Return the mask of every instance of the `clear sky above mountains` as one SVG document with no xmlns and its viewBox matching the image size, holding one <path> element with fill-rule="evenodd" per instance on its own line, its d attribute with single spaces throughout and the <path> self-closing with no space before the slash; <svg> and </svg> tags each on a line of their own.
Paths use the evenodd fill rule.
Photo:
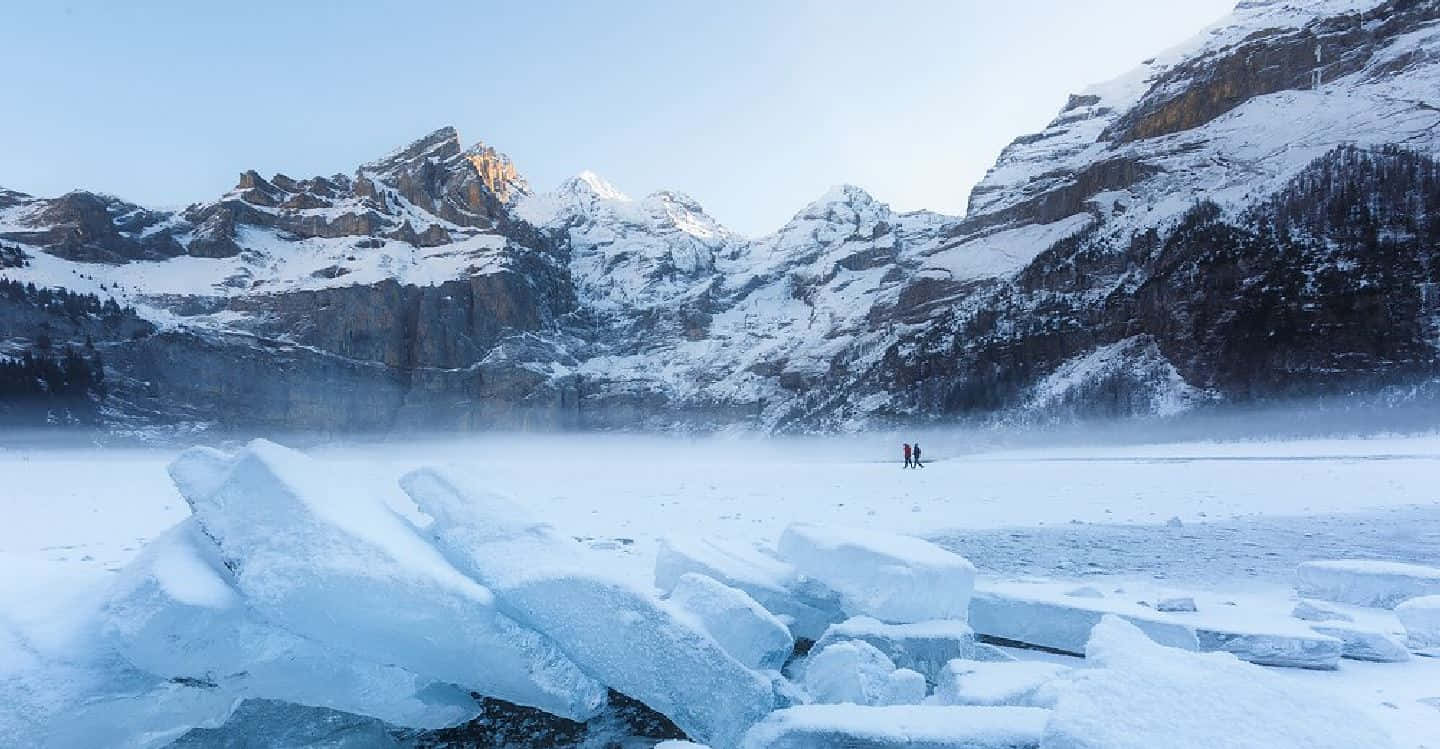
<svg viewBox="0 0 1440 749">
<path fill-rule="evenodd" d="M 81 186 L 155 206 L 209 200 L 230 187 L 244 168 L 302 176 L 343 172 L 446 123 L 456 125 L 467 144 L 480 139 L 511 155 L 536 189 L 549 189 L 581 169 L 592 169 L 634 197 L 659 189 L 677 189 L 695 196 L 712 215 L 742 233 L 765 234 L 836 182 L 856 183 L 897 208 L 961 213 L 970 188 L 1013 136 L 1040 129 L 1059 109 L 1068 93 L 1117 75 L 1226 14 L 1234 0 L 1127 0 L 964 2 L 959 0 L 650 2 L 279 2 L 213 3 L 11 0 L 1 30 L 0 186 L 48 196 Z"/>
</svg>

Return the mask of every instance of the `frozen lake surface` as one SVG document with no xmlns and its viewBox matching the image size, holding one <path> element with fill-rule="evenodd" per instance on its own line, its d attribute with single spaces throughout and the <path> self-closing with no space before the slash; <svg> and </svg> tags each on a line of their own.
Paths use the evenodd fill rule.
<svg viewBox="0 0 1440 749">
<path fill-rule="evenodd" d="M 614 436 L 570 437 L 494 436 L 485 438 L 310 446 L 307 451 L 356 484 L 371 487 L 402 515 L 416 512 L 394 479 L 421 465 L 438 465 L 516 499 L 536 515 L 602 553 L 616 575 L 651 586 L 658 538 L 677 534 L 773 544 L 787 524 L 798 521 L 865 527 L 924 536 L 969 558 L 990 580 L 1034 577 L 1292 597 L 1294 565 L 1309 559 L 1359 557 L 1440 565 L 1440 437 L 1047 448 L 960 453 L 940 438 L 929 436 L 927 468 L 906 471 L 899 466 L 897 441 L 870 438 L 801 440 L 700 440 Z M 178 449 L 0 449 L 0 512 L 0 625 L 35 639 L 63 631 L 76 601 L 103 585 L 149 541 L 190 514 L 165 471 Z M 1404 747 L 1420 747 L 1440 732 L 1440 660 L 1420 658 L 1403 665 L 1344 662 L 1341 672 L 1284 672 L 1284 677 L 1318 685 L 1382 720 Z"/>
</svg>

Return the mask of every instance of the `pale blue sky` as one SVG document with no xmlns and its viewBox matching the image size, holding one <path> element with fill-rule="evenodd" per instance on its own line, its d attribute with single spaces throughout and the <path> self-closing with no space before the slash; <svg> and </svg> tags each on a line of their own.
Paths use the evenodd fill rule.
<svg viewBox="0 0 1440 749">
<path fill-rule="evenodd" d="M 581 169 L 592 169 L 632 195 L 674 188 L 695 196 L 717 219 L 751 235 L 771 231 L 834 183 L 856 183 L 898 208 L 963 212 L 969 190 L 1012 137 L 1039 129 L 1059 110 L 1067 94 L 1119 74 L 1227 13 L 1234 0 L 1016 0 L 976 2 L 925 0 L 586 2 L 212 2 L 0 0 L 6 6 L 0 39 L 0 185 L 46 196 L 83 186 L 151 205 L 176 205 L 214 198 L 248 168 L 297 176 L 343 172 L 446 123 L 456 125 L 467 144 L 480 139 L 511 155 L 535 188 L 547 190 Z"/>
</svg>

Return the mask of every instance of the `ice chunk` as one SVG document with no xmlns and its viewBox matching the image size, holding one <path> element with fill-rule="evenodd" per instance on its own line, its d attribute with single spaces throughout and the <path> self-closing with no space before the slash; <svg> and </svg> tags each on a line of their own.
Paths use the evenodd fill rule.
<svg viewBox="0 0 1440 749">
<path fill-rule="evenodd" d="M 837 596 L 817 584 L 811 584 L 801 578 L 793 566 L 766 554 L 751 546 L 704 538 L 668 537 L 660 541 L 656 559 L 655 584 L 662 592 L 669 593 L 682 575 L 693 572 L 703 574 L 725 584 L 744 591 L 787 623 L 794 637 L 817 640 L 829 625 L 844 618 Z"/>
<path fill-rule="evenodd" d="M 1341 623 L 1313 624 L 1312 629 L 1318 633 L 1339 639 L 1342 643 L 1341 656 L 1348 659 L 1382 662 L 1402 662 L 1410 659 L 1410 654 L 1404 643 L 1397 638 L 1388 634 Z"/>
<path fill-rule="evenodd" d="M 1039 744 L 1050 712 L 1042 709 L 1018 707 L 804 705 L 777 711 L 749 731 L 742 745 L 743 749 L 923 749 L 1035 749 Z"/>
<path fill-rule="evenodd" d="M 1223 653 L 1193 653 L 1157 645 L 1135 626 L 1115 616 L 1106 616 L 1096 628 L 1086 650 L 1087 663 L 1095 668 L 1076 669 L 1057 682 L 1058 699 L 1042 744 L 1049 749 L 1136 749 L 1162 746 L 1174 749 L 1305 747 L 1312 749 L 1386 748 L 1395 746 L 1385 730 L 1365 714 L 1333 698 Z"/>
<path fill-rule="evenodd" d="M 75 747 L 122 746 L 128 749 L 144 749 L 164 747 L 194 727 L 211 727 L 223 724 L 238 703 L 234 696 L 218 689 L 160 680 L 146 684 L 137 679 L 121 678 L 110 680 L 104 693 L 90 695 L 82 702 L 72 705 L 50 722 L 43 738 L 32 744 L 18 743 L 10 746 Z"/>
<path fill-rule="evenodd" d="M 1174 613 L 1196 612 L 1197 608 L 1194 599 L 1190 597 L 1176 597 L 1163 599 L 1157 602 L 1155 607 L 1157 611 L 1163 612 Z"/>
<path fill-rule="evenodd" d="M 875 647 L 860 641 L 845 641 L 830 645 L 810 656 L 805 669 L 804 684 L 814 701 L 821 703 L 850 703 L 858 705 L 873 705 L 884 704 L 890 691 L 889 677 L 896 669 L 894 663 Z"/>
<path fill-rule="evenodd" d="M 464 690 L 420 677 L 401 668 L 378 664 L 333 650 L 264 622 L 245 606 L 210 544 L 190 517 L 150 543 L 117 580 L 102 617 L 102 628 L 115 648 L 135 667 L 164 678 L 223 691 L 235 697 L 270 699 L 372 716 L 393 724 L 419 728 L 438 728 L 462 722 L 476 715 L 478 707 Z"/>
<path fill-rule="evenodd" d="M 589 550 L 532 517 L 512 501 L 466 484 L 452 475 L 432 469 L 423 469 L 404 475 L 400 484 L 422 512 L 434 519 L 427 532 L 453 565 L 491 587 L 503 611 L 558 642 L 566 655 L 595 678 L 672 719 L 689 737 L 720 746 L 733 746 L 748 727 L 775 707 L 775 696 L 769 680 L 732 657 L 710 636 L 692 624 L 681 608 L 604 574 L 605 564 Z"/>
<path fill-rule="evenodd" d="M 1323 634 L 1297 623 L 1291 625 L 1289 619 L 1255 624 L 1242 631 L 1197 626 L 1195 632 L 1200 650 L 1229 652 L 1244 660 L 1261 665 L 1326 670 L 1337 669 L 1343 648 L 1340 639 Z"/>
<path fill-rule="evenodd" d="M 1000 705 L 1050 707 L 1049 697 L 1040 695 L 1040 689 L 1071 669 L 1061 664 L 1041 661 L 987 662 L 963 659 L 956 659 L 947 664 L 942 672 L 935 689 L 935 697 L 938 704 L 959 705 Z"/>
<path fill-rule="evenodd" d="M 168 749 L 239 749 L 253 747 L 324 749 L 398 749 L 415 746 L 409 742 L 402 744 L 392 732 L 394 728 L 375 718 L 285 702 L 260 699 L 249 699 L 239 705 L 227 721 L 219 727 L 193 729 L 171 745 Z"/>
<path fill-rule="evenodd" d="M 1407 600 L 1395 608 L 1396 616 L 1405 628 L 1408 647 L 1422 654 L 1440 656 L 1440 595 L 1430 595 Z"/>
<path fill-rule="evenodd" d="M 678 740 L 667 740 L 656 744 L 655 749 L 710 749 L 704 745 L 688 741 Z"/>
<path fill-rule="evenodd" d="M 1049 600 L 1041 593 L 1032 596 L 1018 587 L 1014 589 L 976 591 L 971 604 L 969 622 L 977 634 L 1073 654 L 1082 654 L 1090 632 L 1106 614 L 1116 614 L 1140 628 L 1156 641 L 1170 646 L 1193 650 L 1199 648 L 1195 633 L 1191 627 L 1158 619 L 1154 613 L 1143 607 L 1110 600 L 1065 598 L 1061 600 Z"/>
<path fill-rule="evenodd" d="M 1362 606 L 1393 608 L 1406 599 L 1429 595 L 1440 594 L 1440 568 L 1394 562 L 1367 560 L 1333 560 L 1301 563 L 1297 569 L 1297 590 L 1301 596 Z"/>
<path fill-rule="evenodd" d="M 872 645 L 892 660 L 897 666 L 918 671 L 930 682 L 934 683 L 947 662 L 957 658 L 974 657 L 976 653 L 975 632 L 963 621 L 946 620 L 905 624 L 887 624 L 870 617 L 856 617 L 831 626 L 816 644 L 815 649 L 822 649 L 834 643 L 847 640 L 860 640 Z"/>
<path fill-rule="evenodd" d="M 780 669 L 794 650 L 794 639 L 786 626 L 745 592 L 698 573 L 688 573 L 681 576 L 671 593 L 670 600 L 694 617 L 700 624 L 726 651 L 747 667 L 763 669 Z"/>
<path fill-rule="evenodd" d="M 787 527 L 779 540 L 780 556 L 794 564 L 800 573 L 817 580 L 841 594 L 844 610 L 853 615 L 867 615 L 890 623 L 905 623 L 944 619 L 966 620 L 976 570 L 970 562 L 960 556 L 917 538 L 861 529 L 848 529 L 799 523 Z"/>
<path fill-rule="evenodd" d="M 905 668 L 899 668 L 889 674 L 887 678 L 887 685 L 882 703 L 888 705 L 910 705 L 919 704 L 926 698 L 928 687 L 925 677 L 918 672 Z"/>
<path fill-rule="evenodd" d="M 291 632 L 372 662 L 389 664 L 432 679 L 574 719 L 584 719 L 596 714 L 605 701 L 605 687 L 585 674 L 549 639 L 516 623 L 496 608 L 490 590 L 457 571 L 377 496 L 301 454 L 261 439 L 227 461 L 206 450 L 188 450 L 171 465 L 171 473 L 193 510 L 201 531 L 218 545 L 220 562 L 233 572 L 234 585 L 261 617 Z"/>
<path fill-rule="evenodd" d="M 1311 601 L 1301 600 L 1292 611 L 1292 616 L 1299 619 L 1310 621 L 1337 621 L 1346 622 L 1353 621 L 1353 617 L 1344 613 Z"/>
</svg>

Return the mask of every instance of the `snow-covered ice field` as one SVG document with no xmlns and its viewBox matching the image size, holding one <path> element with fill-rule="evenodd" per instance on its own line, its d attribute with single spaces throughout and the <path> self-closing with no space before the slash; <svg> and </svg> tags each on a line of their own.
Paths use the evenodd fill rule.
<svg viewBox="0 0 1440 749">
<path fill-rule="evenodd" d="M 477 484 L 510 495 L 540 517 L 601 553 L 617 574 L 640 585 L 652 586 L 657 539 L 672 534 L 774 543 L 787 524 L 799 521 L 866 527 L 923 536 L 964 555 L 992 582 L 1041 577 L 1112 589 L 1153 600 L 1169 591 L 1202 591 L 1206 596 L 1263 598 L 1293 606 L 1294 565 L 1309 559 L 1359 557 L 1440 565 L 1440 437 L 1043 448 L 955 454 L 940 436 L 925 446 L 926 468 L 902 471 L 896 445 L 869 438 L 805 440 L 692 440 L 687 438 L 494 436 L 474 439 L 313 446 L 306 450 L 341 475 L 384 493 L 388 504 L 405 514 L 415 511 L 395 479 L 420 465 L 441 465 Z M 165 471 L 178 449 L 0 449 L 0 623 L 31 639 L 55 636 L 87 608 L 76 604 L 133 558 L 141 547 L 190 513 Z M 1344 661 L 1337 672 L 1270 669 L 1282 677 L 1327 691 L 1380 720 L 1403 747 L 1440 747 L 1440 659 L 1418 658 L 1394 665 Z"/>
</svg>

